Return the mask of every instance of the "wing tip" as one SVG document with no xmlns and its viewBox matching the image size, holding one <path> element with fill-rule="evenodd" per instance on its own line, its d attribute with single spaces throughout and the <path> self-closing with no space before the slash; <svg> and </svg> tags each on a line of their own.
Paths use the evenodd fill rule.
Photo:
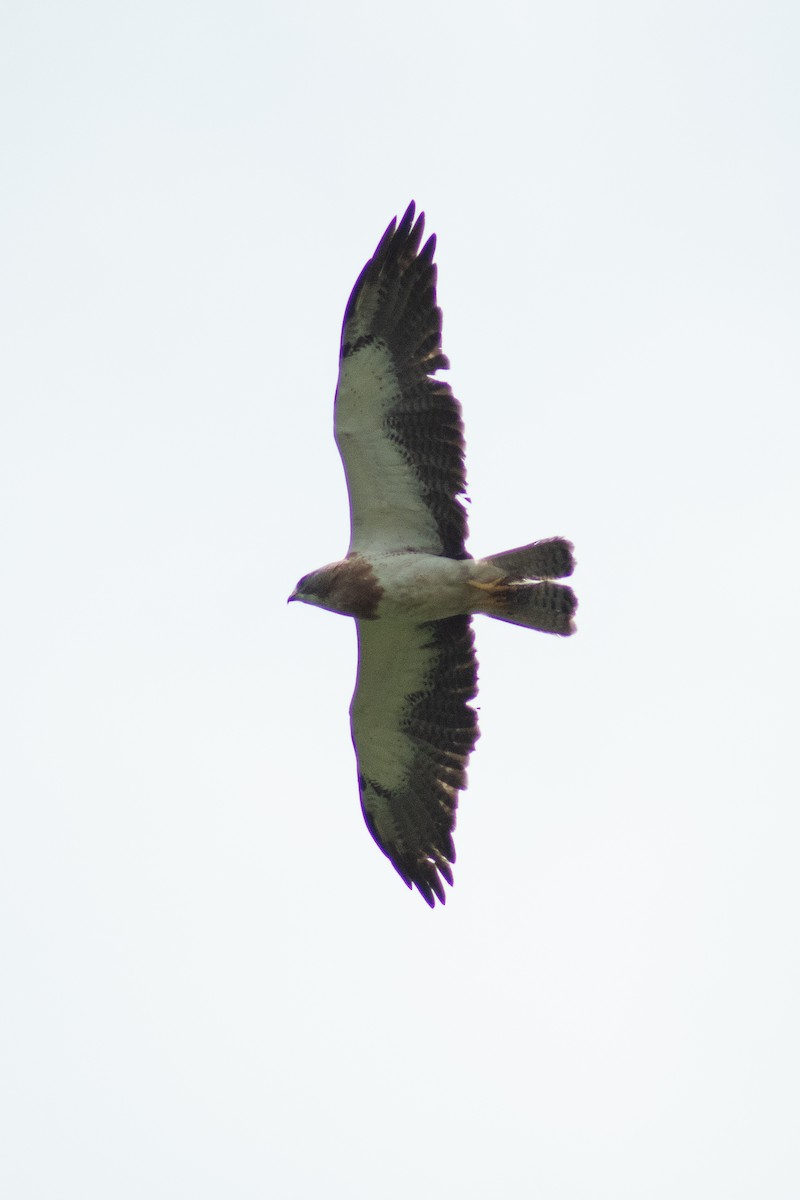
<svg viewBox="0 0 800 1200">
<path fill-rule="evenodd" d="M 451 834 L 446 852 L 432 851 L 437 856 L 414 859 L 400 852 L 396 846 L 384 842 L 379 835 L 375 821 L 363 803 L 363 795 L 366 788 L 366 779 L 359 773 L 359 783 L 362 799 L 362 810 L 366 826 L 374 840 L 409 890 L 415 889 L 431 908 L 435 907 L 437 899 L 443 906 L 446 902 L 445 881 L 451 888 L 455 882 L 450 863 L 455 862 L 455 852 Z"/>
<path fill-rule="evenodd" d="M 436 858 L 425 858 L 416 862 L 403 861 L 402 856 L 393 854 L 390 849 L 380 846 L 409 890 L 415 888 L 429 906 L 434 909 L 437 899 L 443 906 L 446 902 L 445 881 L 451 888 L 454 883 L 453 873 L 449 863 L 442 854 L 438 853 Z M 452 861 L 456 861 L 451 839 Z"/>
</svg>

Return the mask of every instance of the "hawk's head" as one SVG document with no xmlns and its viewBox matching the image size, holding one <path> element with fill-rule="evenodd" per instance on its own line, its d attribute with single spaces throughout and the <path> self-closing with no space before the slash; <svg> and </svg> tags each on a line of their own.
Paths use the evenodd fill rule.
<svg viewBox="0 0 800 1200">
<path fill-rule="evenodd" d="M 322 569 L 311 572 L 300 579 L 288 599 L 287 603 L 295 600 L 321 607 L 326 607 L 325 598 L 330 590 L 330 582 L 325 577 L 330 568 L 322 568 Z"/>
<path fill-rule="evenodd" d="M 354 554 L 341 561 L 325 566 L 302 577 L 289 598 L 289 602 L 297 600 L 338 613 L 364 619 L 374 619 L 377 615 L 378 604 L 383 591 L 376 579 L 370 563 L 361 555 Z"/>
</svg>

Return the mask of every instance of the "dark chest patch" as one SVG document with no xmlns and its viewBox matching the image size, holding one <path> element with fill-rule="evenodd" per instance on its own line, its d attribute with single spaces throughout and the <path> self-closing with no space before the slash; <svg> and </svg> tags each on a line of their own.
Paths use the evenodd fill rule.
<svg viewBox="0 0 800 1200">
<path fill-rule="evenodd" d="M 329 588 L 326 597 L 331 607 L 340 613 L 362 619 L 375 619 L 378 614 L 378 606 L 383 592 L 370 562 L 361 555 L 355 553 L 330 568 L 326 578 Z"/>
</svg>

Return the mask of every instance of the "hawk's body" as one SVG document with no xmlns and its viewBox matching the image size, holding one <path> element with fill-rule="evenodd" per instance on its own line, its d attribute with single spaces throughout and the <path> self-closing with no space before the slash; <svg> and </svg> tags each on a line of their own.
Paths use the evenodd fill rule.
<svg viewBox="0 0 800 1200">
<path fill-rule="evenodd" d="M 425 215 L 415 220 L 413 202 L 398 226 L 393 220 L 355 285 L 345 312 L 335 410 L 335 431 L 347 478 L 351 515 L 351 539 L 348 557 L 303 577 L 291 597 L 357 618 L 360 668 L 350 713 L 363 811 L 369 830 L 407 884 L 416 886 L 430 905 L 445 899 L 442 878 L 452 885 L 453 833 L 459 791 L 466 786 L 466 764 L 478 737 L 477 716 L 470 703 L 477 691 L 477 670 L 470 616 L 476 612 L 559 635 L 571 633 L 576 600 L 570 588 L 550 581 L 572 574 L 571 545 L 558 537 L 476 561 L 466 551 L 467 518 L 459 497 L 465 490 L 464 444 L 460 405 L 435 372 L 449 365 L 441 346 L 441 311 L 436 304 L 435 237 L 420 250 Z"/>
</svg>

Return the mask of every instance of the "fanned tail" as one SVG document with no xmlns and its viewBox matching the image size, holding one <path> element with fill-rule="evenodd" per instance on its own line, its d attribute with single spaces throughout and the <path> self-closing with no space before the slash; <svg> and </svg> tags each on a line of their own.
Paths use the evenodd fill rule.
<svg viewBox="0 0 800 1200">
<path fill-rule="evenodd" d="M 557 537 L 539 541 L 483 559 L 477 564 L 482 576 L 471 581 L 483 593 L 479 611 L 496 619 L 545 632 L 565 636 L 575 633 L 574 616 L 578 602 L 571 587 L 551 581 L 570 576 L 574 569 L 573 546 L 565 538 Z M 482 575 L 487 564 L 500 574 L 493 577 Z"/>
</svg>

